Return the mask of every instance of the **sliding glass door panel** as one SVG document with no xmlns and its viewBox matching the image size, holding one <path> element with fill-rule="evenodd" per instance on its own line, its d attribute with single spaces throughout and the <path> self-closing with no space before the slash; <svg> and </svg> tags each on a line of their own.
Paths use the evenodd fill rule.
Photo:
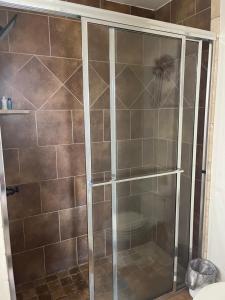
<svg viewBox="0 0 225 300">
<path fill-rule="evenodd" d="M 170 175 L 156 178 L 142 179 L 135 181 L 130 181 L 129 184 L 122 194 L 117 193 L 117 203 L 118 207 L 117 216 L 117 254 L 118 272 L 117 276 L 118 284 L 118 299 L 135 299 L 137 300 L 152 299 L 168 292 L 172 291 L 173 283 L 174 244 L 175 224 L 176 188 L 176 175 Z M 118 183 L 117 189 L 118 191 L 120 183 Z"/>
<path fill-rule="evenodd" d="M 86 112 L 85 127 L 90 129 L 90 138 L 85 137 L 86 151 L 92 159 L 87 182 L 88 199 L 91 204 L 88 208 L 89 230 L 88 240 L 89 244 L 90 276 L 94 283 L 91 287 L 90 300 L 111 299 L 115 300 L 130 299 L 137 300 L 154 299 L 166 293 L 174 291 L 183 281 L 182 267 L 186 265 L 188 259 L 187 250 L 191 227 L 189 222 L 191 217 L 193 188 L 193 173 L 195 152 L 197 81 L 197 62 L 199 58 L 199 44 L 187 40 L 182 36 L 165 36 L 144 30 L 122 29 L 115 25 L 104 22 L 97 24 L 85 19 L 87 26 L 88 58 L 83 55 L 83 64 L 88 80 L 88 94 L 84 89 L 88 102 L 89 121 Z M 184 78 L 191 77 L 191 73 L 193 78 L 184 85 Z M 85 161 L 89 164 L 88 154 Z"/>
<path fill-rule="evenodd" d="M 116 70 L 115 74 L 116 100 L 116 128 L 117 150 L 117 169 L 122 170 L 126 169 L 130 171 L 130 176 L 134 176 L 146 174 L 154 174 L 177 169 L 177 148 L 180 87 L 180 72 L 181 40 L 173 38 L 169 38 L 140 32 L 118 29 L 115 30 Z"/>
</svg>

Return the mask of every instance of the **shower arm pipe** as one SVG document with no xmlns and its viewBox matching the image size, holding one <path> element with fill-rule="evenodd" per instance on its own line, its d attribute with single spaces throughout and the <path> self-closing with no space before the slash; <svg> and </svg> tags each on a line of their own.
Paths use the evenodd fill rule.
<svg viewBox="0 0 225 300">
<path fill-rule="evenodd" d="M 160 177 L 171 175 L 180 174 L 184 172 L 184 170 L 180 169 L 178 169 L 173 171 L 161 173 L 148 175 L 139 176 L 135 177 L 131 177 L 122 179 L 113 179 L 109 181 L 97 183 L 91 183 L 91 186 L 94 187 L 109 185 L 113 183 L 113 182 L 118 183 L 120 183 L 134 181 L 151 178 L 155 178 Z"/>
</svg>

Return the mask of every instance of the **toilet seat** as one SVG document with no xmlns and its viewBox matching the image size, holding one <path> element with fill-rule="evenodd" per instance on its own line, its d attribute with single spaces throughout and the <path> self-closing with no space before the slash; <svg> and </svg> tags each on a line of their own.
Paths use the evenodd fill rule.
<svg viewBox="0 0 225 300">
<path fill-rule="evenodd" d="M 225 300 L 225 282 L 220 282 L 218 283 L 212 284 L 205 287 L 201 290 L 193 300 Z"/>
</svg>

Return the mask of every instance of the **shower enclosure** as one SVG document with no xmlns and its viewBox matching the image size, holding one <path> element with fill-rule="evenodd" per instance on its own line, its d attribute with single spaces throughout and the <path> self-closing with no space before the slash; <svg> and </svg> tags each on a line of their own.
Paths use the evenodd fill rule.
<svg viewBox="0 0 225 300">
<path fill-rule="evenodd" d="M 7 147 L 6 152 L 17 152 L 16 156 L 24 165 L 18 168 L 18 178 L 6 185 L 21 184 L 18 198 L 12 199 L 9 209 L 16 229 L 21 225 L 24 243 L 13 256 L 18 271 L 15 277 L 18 284 L 25 284 L 31 280 L 38 280 L 62 270 L 86 262 L 86 202 L 87 197 L 89 288 L 90 300 L 154 299 L 175 292 L 184 286 L 185 273 L 188 262 L 193 256 L 193 249 L 201 249 L 201 223 L 203 207 L 210 73 L 213 35 L 208 32 L 131 16 L 126 16 L 112 12 L 104 13 L 97 9 L 59 1 L 45 3 L 10 0 L 10 4 L 16 7 L 46 13 L 35 22 L 42 22 L 49 30 L 43 45 L 51 49 L 40 54 L 31 49 L 32 58 L 28 57 L 18 69 L 27 81 L 34 74 L 29 86 L 30 92 L 43 86 L 40 74 L 47 74 L 44 89 L 49 93 L 48 99 L 43 91 L 39 97 L 33 96 L 33 108 L 31 113 L 13 120 L 14 124 L 23 123 L 26 117 L 30 129 L 26 142 L 23 136 Z M 72 46 L 62 50 L 62 44 L 56 45 L 57 36 L 62 43 L 63 30 L 73 26 L 73 36 L 68 29 L 65 41 L 70 42 L 82 34 L 82 40 L 76 49 L 76 56 L 66 54 L 71 51 Z M 34 266 L 39 269 L 37 274 L 31 269 L 21 278 L 21 258 L 32 257 L 30 253 L 36 254 Z M 7 130 L 13 129 L 7 115 L 1 121 L 4 140 L 7 136 Z M 33 187 L 37 193 L 33 196 L 37 207 L 23 214 L 30 200 Z M 29 100 L 29 96 L 22 80 L 12 82 Z M 13 73 L 18 67 L 7 67 L 18 61 L 11 59 L 2 66 Z M 82 201 L 75 199 L 74 192 L 78 185 L 82 192 Z M 13 215 L 13 208 L 25 198 L 23 207 Z M 44 231 L 52 223 L 52 233 L 35 231 L 38 226 Z M 23 18 L 20 26 L 24 28 L 26 13 L 21 17 L 18 11 L 18 22 Z M 53 129 L 63 125 L 63 129 L 58 136 Z M 85 145 L 83 139 L 83 113 L 84 117 Z M 83 155 L 84 145 L 86 166 L 85 172 Z M 73 101 L 63 99 L 73 95 Z M 42 225 L 33 226 L 33 220 Z M 51 92 L 47 90 L 49 79 Z M 53 102 L 51 94 L 57 95 Z M 54 16 L 59 14 L 64 20 Z M 2 176 L 5 171 L 2 164 Z M 54 136 L 48 137 L 52 131 Z"/>
<path fill-rule="evenodd" d="M 88 215 L 90 299 L 152 299 L 176 290 L 184 284 L 185 270 L 189 259 L 192 255 L 193 239 L 193 215 L 194 203 L 199 99 L 203 41 L 186 38 L 177 34 L 161 33 L 157 31 L 137 28 L 133 26 L 124 26 L 91 19 L 82 19 L 83 61 L 85 132 Z M 92 66 L 97 65 L 108 79 L 109 87 L 97 102 L 94 91 L 95 80 Z M 99 230 L 103 230 L 106 237 L 106 249 L 109 248 L 107 260 L 99 258 L 96 248 Z M 99 208 L 94 196 L 100 188 L 104 189 L 106 201 L 102 211 L 102 221 L 95 212 Z M 103 118 L 107 120 L 108 128 L 100 128 L 95 112 L 103 110 Z M 97 137 L 93 132 L 93 127 L 98 127 L 98 132 L 103 131 L 104 143 L 99 146 Z M 109 205 L 112 212 L 112 218 L 104 215 Z M 101 51 L 95 52 L 97 42 Z M 95 38 L 99 35 L 101 39 Z"/>
</svg>

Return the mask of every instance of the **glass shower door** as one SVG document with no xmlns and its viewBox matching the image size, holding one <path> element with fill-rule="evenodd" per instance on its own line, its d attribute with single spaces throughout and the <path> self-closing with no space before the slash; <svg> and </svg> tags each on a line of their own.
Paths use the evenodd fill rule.
<svg viewBox="0 0 225 300">
<path fill-rule="evenodd" d="M 183 112 L 183 92 L 185 57 L 185 37 L 171 35 L 166 37 L 163 34 L 117 28 L 107 23 L 99 24 L 89 19 L 84 19 L 82 23 L 83 49 L 84 107 L 87 187 L 90 300 L 102 299 L 117 300 L 127 299 L 140 300 L 153 299 L 174 290 L 178 265 L 177 251 L 178 247 L 179 211 L 181 168 Z"/>
<path fill-rule="evenodd" d="M 174 273 L 176 212 L 176 201 L 178 197 L 180 172 L 180 159 L 178 154 L 181 150 L 180 139 L 182 114 L 180 86 L 181 70 L 181 55 L 182 43 L 181 39 L 119 29 L 113 29 L 111 35 L 115 43 L 111 47 L 111 69 L 115 68 L 115 107 L 111 106 L 111 118 L 115 114 L 115 125 L 111 122 L 112 141 L 111 155 L 114 156 L 112 160 L 112 172 L 115 177 L 115 181 L 112 185 L 112 205 L 114 221 L 114 233 L 113 237 L 114 245 L 113 254 L 116 265 L 114 269 L 114 293 L 118 293 L 114 299 L 132 299 L 139 300 L 152 299 L 172 291 L 173 287 Z M 113 161 L 115 167 L 113 171 Z"/>
</svg>

